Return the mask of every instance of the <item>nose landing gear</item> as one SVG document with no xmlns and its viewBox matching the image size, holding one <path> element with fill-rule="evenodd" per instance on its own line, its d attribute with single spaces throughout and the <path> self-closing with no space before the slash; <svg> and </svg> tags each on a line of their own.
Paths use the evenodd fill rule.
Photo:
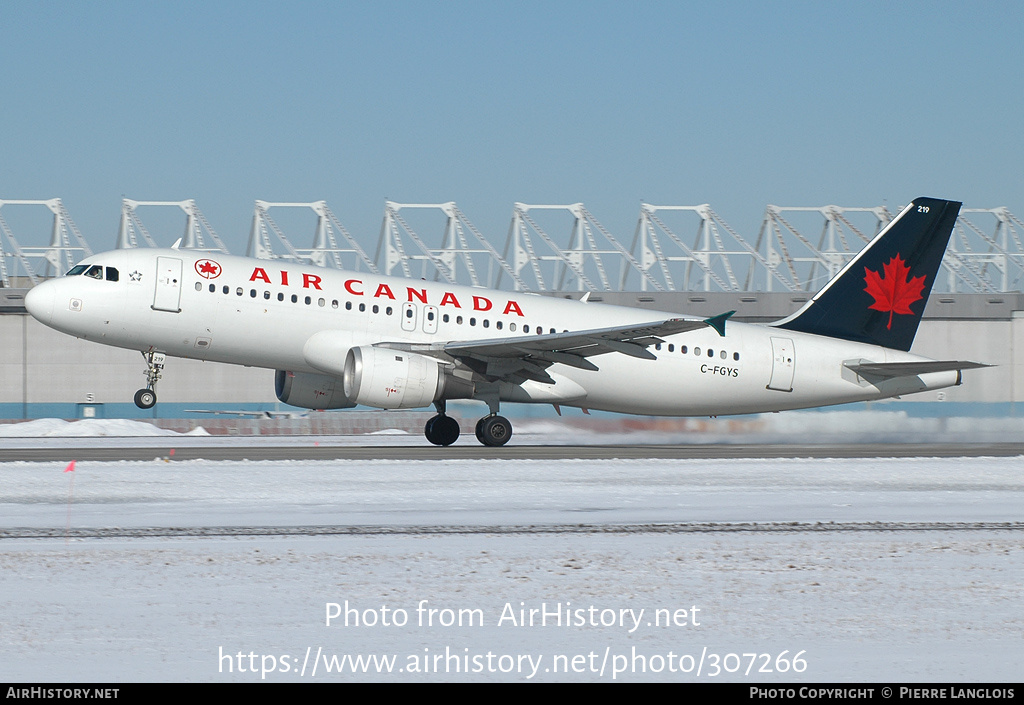
<svg viewBox="0 0 1024 705">
<path fill-rule="evenodd" d="M 165 364 L 166 354 L 152 351 L 142 353 L 146 360 L 147 366 L 146 376 L 147 384 L 145 388 L 137 391 L 134 396 L 134 402 L 136 406 L 142 409 L 151 409 L 156 403 L 157 399 L 155 389 L 156 383 L 162 377 L 161 372 Z"/>
</svg>

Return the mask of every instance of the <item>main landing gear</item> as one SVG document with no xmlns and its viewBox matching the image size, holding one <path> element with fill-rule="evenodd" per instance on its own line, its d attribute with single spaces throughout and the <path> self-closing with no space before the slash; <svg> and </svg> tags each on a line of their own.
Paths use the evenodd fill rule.
<svg viewBox="0 0 1024 705">
<path fill-rule="evenodd" d="M 512 426 L 508 419 L 496 414 L 491 414 L 479 420 L 476 425 L 476 437 L 483 444 L 489 446 L 496 447 L 505 445 L 512 436 Z"/>
<path fill-rule="evenodd" d="M 146 373 L 147 384 L 145 388 L 137 391 L 134 396 L 134 402 L 136 406 L 142 409 L 151 409 L 156 403 L 157 399 L 155 389 L 156 383 L 162 377 L 161 372 L 165 364 L 166 357 L 164 353 L 149 351 L 142 353 L 147 363 L 147 369 Z"/>
<path fill-rule="evenodd" d="M 427 439 L 430 443 L 440 446 L 447 446 L 453 444 L 458 438 L 460 434 L 459 422 L 445 414 L 445 404 L 443 400 L 435 403 L 435 407 L 439 413 L 429 419 L 426 423 L 424 431 Z"/>
<path fill-rule="evenodd" d="M 425 436 L 430 443 L 440 446 L 447 446 L 452 444 L 459 438 L 460 430 L 458 422 L 445 414 L 445 404 L 443 400 L 435 403 L 438 414 L 430 418 L 426 423 L 424 430 Z M 492 413 L 480 419 L 476 424 L 475 433 L 480 443 L 487 446 L 496 447 L 505 445 L 512 436 L 512 425 L 508 419 L 498 415 L 496 409 L 492 409 Z"/>
</svg>

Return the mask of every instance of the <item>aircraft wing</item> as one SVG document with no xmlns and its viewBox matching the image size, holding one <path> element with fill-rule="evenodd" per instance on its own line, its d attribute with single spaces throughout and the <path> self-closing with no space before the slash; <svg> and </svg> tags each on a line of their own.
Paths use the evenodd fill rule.
<svg viewBox="0 0 1024 705">
<path fill-rule="evenodd" d="M 546 383 L 555 382 L 544 370 L 552 364 L 559 363 L 595 372 L 599 368 L 586 358 L 607 353 L 616 352 L 643 359 L 656 359 L 646 348 L 650 345 L 663 342 L 662 337 L 698 329 L 710 325 L 707 321 L 676 318 L 642 324 L 548 334 L 432 344 L 384 343 L 380 346 L 437 356 L 443 355 L 459 361 L 476 372 L 494 381 L 500 380 L 518 383 L 531 379 Z"/>
<path fill-rule="evenodd" d="M 886 378 L 913 376 L 929 373 L 981 368 L 990 367 L 991 365 L 967 361 L 926 361 L 879 363 L 863 361 L 855 361 L 844 363 L 847 368 L 857 373 Z"/>
</svg>

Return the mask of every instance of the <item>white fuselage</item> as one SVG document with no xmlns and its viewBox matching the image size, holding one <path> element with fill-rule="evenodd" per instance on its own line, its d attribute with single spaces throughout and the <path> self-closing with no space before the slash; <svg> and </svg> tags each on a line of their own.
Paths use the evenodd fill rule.
<svg viewBox="0 0 1024 705">
<path fill-rule="evenodd" d="M 508 292 L 320 268 L 309 265 L 179 250 L 132 249 L 92 255 L 81 264 L 113 268 L 116 277 L 67 276 L 40 284 L 30 292 L 27 304 L 34 317 L 62 332 L 108 345 L 202 360 L 320 374 L 342 366 L 348 347 L 382 343 L 436 343 L 505 338 L 514 339 L 542 333 L 587 330 L 676 318 L 674 314 Z M 846 361 L 895 362 L 925 360 L 909 353 L 766 326 L 729 322 L 722 337 L 711 326 L 665 338 L 665 343 L 649 348 L 657 359 L 647 360 L 610 352 L 589 358 L 600 370 L 592 371 L 555 363 L 549 370 L 555 385 L 528 382 L 520 386 L 502 385 L 503 400 L 552 403 L 633 414 L 688 416 L 754 413 L 877 399 L 955 385 L 959 372 L 941 372 L 870 382 L 844 367 Z M 329 330 L 341 360 L 328 370 L 306 347 L 312 336 Z"/>
</svg>

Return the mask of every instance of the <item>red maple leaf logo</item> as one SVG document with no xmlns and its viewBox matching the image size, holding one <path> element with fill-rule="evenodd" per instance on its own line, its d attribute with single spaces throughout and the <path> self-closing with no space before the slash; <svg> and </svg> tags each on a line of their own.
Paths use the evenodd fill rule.
<svg viewBox="0 0 1024 705">
<path fill-rule="evenodd" d="M 210 279 L 217 278 L 221 272 L 221 268 L 219 264 L 212 260 L 203 260 L 196 262 L 195 266 L 197 273 L 205 278 Z"/>
<path fill-rule="evenodd" d="M 887 328 L 891 330 L 892 318 L 893 314 L 914 314 L 909 305 L 921 299 L 925 277 L 921 276 L 908 280 L 910 271 L 898 252 L 895 257 L 883 266 L 883 276 L 865 267 L 866 292 L 874 298 L 874 302 L 868 309 L 890 312 Z"/>
</svg>

